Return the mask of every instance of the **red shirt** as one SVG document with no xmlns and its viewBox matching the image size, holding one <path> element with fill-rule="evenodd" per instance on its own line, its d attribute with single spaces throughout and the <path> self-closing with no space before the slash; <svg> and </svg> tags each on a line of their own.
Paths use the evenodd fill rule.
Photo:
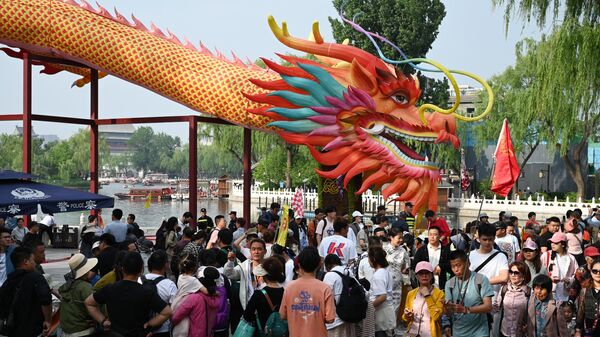
<svg viewBox="0 0 600 337">
<path fill-rule="evenodd" d="M 442 245 L 445 246 L 449 244 L 449 239 L 451 235 L 451 231 L 445 219 L 438 217 L 437 219 L 429 223 L 428 228 L 433 227 L 431 226 L 436 227 L 440 229 L 440 237 L 445 237 L 442 241 Z"/>
</svg>

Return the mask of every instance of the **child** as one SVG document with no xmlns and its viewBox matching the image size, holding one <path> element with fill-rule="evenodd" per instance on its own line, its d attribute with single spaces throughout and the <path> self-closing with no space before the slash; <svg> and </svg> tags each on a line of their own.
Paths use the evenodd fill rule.
<svg viewBox="0 0 600 337">
<path fill-rule="evenodd" d="M 575 311 L 575 306 L 574 302 L 570 301 L 566 302 L 561 303 L 561 308 L 564 314 L 567 324 L 567 328 L 570 336 L 574 336 L 575 335 L 576 325 L 576 320 L 574 315 Z"/>
<path fill-rule="evenodd" d="M 568 331 L 567 326 L 567 322 L 563 311 L 558 308 L 556 302 L 552 297 L 552 291 L 553 283 L 551 278 L 541 273 L 534 278 L 532 285 L 534 295 L 529 301 L 528 309 L 527 332 L 527 336 L 548 336 L 567 337 L 571 336 Z"/>
</svg>

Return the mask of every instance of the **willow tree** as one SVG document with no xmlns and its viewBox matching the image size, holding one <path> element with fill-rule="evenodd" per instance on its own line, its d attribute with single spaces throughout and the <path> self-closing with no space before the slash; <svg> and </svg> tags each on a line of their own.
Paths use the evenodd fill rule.
<svg viewBox="0 0 600 337">
<path fill-rule="evenodd" d="M 540 137 L 549 144 L 555 145 L 567 168 L 569 174 L 577 186 L 578 196 L 585 197 L 585 184 L 584 177 L 587 170 L 584 152 L 591 137 L 596 133 L 600 125 L 600 59 L 598 55 L 600 48 L 600 0 L 491 0 L 495 6 L 505 6 L 505 21 L 507 29 L 511 17 L 516 14 L 527 22 L 534 21 L 541 28 L 545 27 L 549 18 L 553 18 L 551 24 L 552 34 L 535 45 L 529 42 L 527 51 L 535 60 L 532 71 L 534 76 L 531 91 L 528 95 L 528 99 L 535 103 L 535 113 L 548 117 L 548 124 L 546 128 L 541 129 Z"/>
</svg>

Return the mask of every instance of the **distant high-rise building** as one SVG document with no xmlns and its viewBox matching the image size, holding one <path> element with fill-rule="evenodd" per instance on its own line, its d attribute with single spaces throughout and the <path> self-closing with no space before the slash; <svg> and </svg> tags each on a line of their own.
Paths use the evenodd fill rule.
<svg viewBox="0 0 600 337">
<path fill-rule="evenodd" d="M 33 127 L 32 129 L 32 138 L 37 138 L 42 140 L 42 144 L 46 144 L 52 142 L 58 141 L 60 140 L 58 136 L 56 135 L 39 135 L 34 132 Z M 23 133 L 23 127 L 21 126 L 15 126 L 15 131 L 12 133 L 15 135 L 22 135 Z"/>
</svg>

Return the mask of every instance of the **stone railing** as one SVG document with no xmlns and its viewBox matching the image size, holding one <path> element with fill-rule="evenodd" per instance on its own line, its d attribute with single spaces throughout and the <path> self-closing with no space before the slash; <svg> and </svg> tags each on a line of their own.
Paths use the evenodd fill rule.
<svg viewBox="0 0 600 337">
<path fill-rule="evenodd" d="M 583 218 L 587 217 L 591 208 L 598 207 L 598 203 L 594 198 L 589 202 L 585 202 L 580 199 L 576 201 L 572 201 L 567 198 L 566 201 L 552 200 L 545 200 L 543 196 L 534 199 L 531 196 L 523 200 L 519 199 L 497 198 L 495 196 L 491 199 L 483 199 L 472 196 L 469 198 L 449 198 L 448 202 L 448 206 L 458 210 L 458 217 L 461 222 L 467 222 L 475 219 L 480 210 L 488 214 L 491 220 L 497 220 L 499 211 L 509 211 L 521 220 L 526 220 L 529 212 L 535 212 L 538 220 L 539 221 L 552 216 L 556 216 L 560 218 L 569 210 L 578 208 L 582 210 Z"/>
<path fill-rule="evenodd" d="M 260 207 L 269 207 L 270 203 L 275 202 L 282 204 L 290 204 L 295 194 L 295 189 L 265 189 L 255 186 L 251 186 L 251 203 Z M 362 195 L 363 209 L 365 213 L 375 213 L 377 206 L 386 204 L 385 200 L 379 192 L 375 193 L 370 190 L 366 190 Z M 318 195 L 317 190 L 309 189 L 304 191 L 304 200 L 305 210 L 312 211 L 318 206 Z M 230 200 L 239 201 L 243 200 L 243 186 L 242 181 L 232 181 L 232 190 L 229 196 Z M 391 202 L 387 204 L 388 212 L 392 214 L 396 214 L 401 210 L 401 206 L 400 202 Z M 393 200 L 397 195 L 392 195 L 389 200 Z"/>
</svg>

